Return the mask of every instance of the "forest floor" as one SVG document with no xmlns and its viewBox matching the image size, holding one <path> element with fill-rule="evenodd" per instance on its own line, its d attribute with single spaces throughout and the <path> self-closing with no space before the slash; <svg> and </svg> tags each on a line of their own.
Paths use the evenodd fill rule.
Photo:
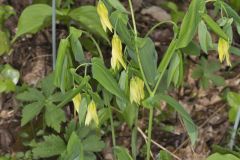
<svg viewBox="0 0 240 160">
<path fill-rule="evenodd" d="M 158 153 L 163 146 L 182 159 L 189 160 L 201 160 L 211 153 L 213 144 L 225 145 L 229 139 L 231 125 L 228 121 L 228 116 L 229 106 L 222 97 L 226 89 L 236 91 L 240 91 L 240 68 L 229 68 L 222 66 L 221 70 L 217 74 L 223 76 L 226 81 L 225 86 L 221 87 L 212 86 L 208 89 L 203 90 L 199 86 L 199 82 L 191 77 L 193 69 L 200 60 L 193 56 L 188 56 L 185 71 L 184 85 L 180 88 L 176 90 L 172 90 L 171 95 L 175 97 L 185 108 L 191 116 L 198 127 L 199 131 L 199 137 L 197 143 L 194 147 L 191 145 L 183 126 L 177 115 L 171 115 L 163 121 L 158 120 L 161 112 L 166 110 L 166 104 L 162 104 L 161 110 L 155 112 L 155 121 L 153 129 L 153 135 L 152 139 L 157 143 L 152 146 L 152 153 Z M 52 70 L 51 61 L 51 28 L 46 28 L 35 35 L 26 37 L 19 40 L 14 45 L 12 55 L 0 57 L 0 64 L 8 63 L 21 72 L 21 78 L 19 84 L 35 85 Z M 19 103 L 15 98 L 14 94 L 11 93 L 7 94 L 0 94 L 0 155 L 4 153 L 14 153 L 22 150 L 21 140 L 19 134 L 22 129 L 20 125 L 20 121 L 21 115 L 19 109 Z M 163 20 L 169 20 L 170 14 L 168 10 L 159 7 L 164 0 L 134 0 L 134 5 L 137 15 L 137 25 L 142 34 L 146 33 L 156 22 Z M 165 26 L 154 31 L 150 36 L 155 42 L 159 56 L 161 58 L 173 36 L 172 26 Z M 12 35 L 15 35 L 18 18 L 22 10 L 32 2 L 29 0 L 23 0 L 19 1 L 13 0 L 0 0 L 0 3 L 11 4 L 18 13 L 7 21 L 6 25 L 10 30 Z M 147 128 L 147 111 L 142 109 L 139 122 L 141 129 L 139 133 L 139 146 L 145 143 L 143 131 Z M 129 147 L 129 139 L 131 136 L 125 124 L 119 128 L 117 142 Z M 66 28 L 57 24 L 57 30 L 58 40 L 66 36 L 67 32 Z M 94 4 L 93 0 L 77 0 L 75 7 L 84 4 Z M 178 2 L 179 10 L 185 11 L 188 5 L 188 1 Z M 207 55 L 208 59 L 218 60 L 217 52 L 212 52 Z M 170 131 L 166 131 L 170 125 L 175 127 Z M 105 137 L 106 141 L 110 141 L 110 137 Z M 236 60 L 240 58 L 232 56 Z"/>
</svg>

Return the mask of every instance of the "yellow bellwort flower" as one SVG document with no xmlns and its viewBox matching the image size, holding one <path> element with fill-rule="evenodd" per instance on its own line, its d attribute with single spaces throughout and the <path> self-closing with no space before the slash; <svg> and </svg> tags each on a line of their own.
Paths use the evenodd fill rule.
<svg viewBox="0 0 240 160">
<path fill-rule="evenodd" d="M 85 125 L 87 126 L 90 125 L 91 121 L 93 120 L 98 127 L 99 121 L 97 113 L 96 106 L 96 105 L 94 101 L 93 100 L 89 103 L 87 113 L 85 121 Z"/>
<path fill-rule="evenodd" d="M 133 103 L 131 102 L 135 102 L 139 105 L 142 99 L 144 99 L 145 95 L 144 94 L 144 84 L 143 80 L 138 77 L 133 77 L 130 81 L 130 102 Z"/>
<path fill-rule="evenodd" d="M 116 33 L 113 35 L 112 42 L 112 52 L 111 65 L 114 70 L 118 69 L 120 68 L 120 64 L 122 65 L 124 69 L 126 69 L 126 65 L 123 59 L 122 47 L 122 43 L 120 39 Z"/>
<path fill-rule="evenodd" d="M 231 66 L 231 63 L 229 53 L 229 47 L 230 49 L 229 43 L 225 40 L 221 38 L 220 37 L 218 44 L 218 49 L 219 59 L 221 63 L 226 59 L 227 65 L 230 66 Z"/>
<path fill-rule="evenodd" d="M 72 99 L 74 106 L 74 107 L 77 112 L 78 113 L 79 113 L 79 109 L 81 102 L 81 96 L 82 95 L 78 94 Z"/>
<path fill-rule="evenodd" d="M 109 16 L 107 8 L 104 3 L 100 0 L 98 3 L 97 8 L 97 12 L 100 18 L 101 23 L 103 28 L 106 33 L 107 29 L 108 28 L 112 33 L 112 27 L 113 29 L 111 22 L 110 24 Z"/>
</svg>

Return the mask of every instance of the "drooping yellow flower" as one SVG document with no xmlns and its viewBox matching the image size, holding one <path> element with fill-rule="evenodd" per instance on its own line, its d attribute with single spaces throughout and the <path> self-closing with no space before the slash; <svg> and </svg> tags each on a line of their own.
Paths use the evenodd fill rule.
<svg viewBox="0 0 240 160">
<path fill-rule="evenodd" d="M 144 94 L 144 84 L 143 80 L 138 77 L 133 77 L 130 81 L 130 102 L 133 103 L 131 102 L 135 102 L 139 105 L 142 99 L 144 99 L 145 95 Z"/>
<path fill-rule="evenodd" d="M 218 49 L 219 59 L 221 63 L 226 59 L 227 65 L 230 66 L 231 66 L 231 63 L 229 53 L 229 47 L 230 47 L 228 42 L 225 40 L 221 38 L 220 37 L 218 44 Z"/>
<path fill-rule="evenodd" d="M 113 35 L 112 42 L 112 52 L 111 65 L 114 70 L 117 69 L 121 68 L 120 67 L 120 63 L 122 65 L 124 69 L 126 69 L 126 65 L 123 59 L 122 47 L 122 43 L 120 39 L 116 33 Z"/>
<path fill-rule="evenodd" d="M 100 18 L 101 23 L 103 28 L 105 32 L 107 31 L 107 27 L 112 33 L 112 28 L 113 28 L 110 22 L 107 8 L 104 3 L 100 0 L 98 3 L 97 8 L 97 12 Z"/>
<path fill-rule="evenodd" d="M 81 102 L 81 96 L 82 95 L 78 94 L 72 99 L 74 106 L 74 107 L 77 112 L 78 113 L 79 113 L 79 109 Z"/>
<path fill-rule="evenodd" d="M 93 100 L 89 103 L 87 113 L 85 121 L 85 124 L 86 126 L 90 124 L 92 120 L 94 121 L 97 126 L 98 126 L 99 122 L 98 116 L 97 114 L 96 105 L 94 101 Z"/>
</svg>

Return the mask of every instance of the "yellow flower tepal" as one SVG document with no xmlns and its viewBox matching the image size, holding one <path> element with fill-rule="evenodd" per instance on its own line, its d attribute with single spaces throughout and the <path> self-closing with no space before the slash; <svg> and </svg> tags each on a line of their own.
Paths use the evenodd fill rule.
<svg viewBox="0 0 240 160">
<path fill-rule="evenodd" d="M 221 63 L 226 59 L 227 65 L 230 66 L 231 66 L 231 63 L 229 53 L 229 43 L 225 40 L 221 38 L 220 37 L 218 44 L 218 49 L 219 59 Z"/>
<path fill-rule="evenodd" d="M 139 105 L 142 99 L 144 99 L 145 95 L 144 94 L 144 84 L 143 80 L 137 77 L 133 77 L 130 81 L 130 102 L 133 103 L 131 102 L 135 102 Z"/>
<path fill-rule="evenodd" d="M 108 28 L 112 33 L 112 28 L 113 28 L 111 24 L 108 15 L 109 17 L 108 12 L 108 11 L 104 3 L 100 0 L 98 3 L 97 8 L 97 12 L 100 18 L 101 23 L 103 28 L 106 33 L 107 29 Z"/>
<path fill-rule="evenodd" d="M 81 96 L 82 95 L 78 94 L 72 99 L 74 106 L 74 107 L 77 112 L 78 113 L 79 113 L 79 109 L 81 102 Z"/>
<path fill-rule="evenodd" d="M 87 126 L 90 125 L 91 121 L 93 120 L 98 127 L 99 121 L 97 113 L 96 106 L 96 105 L 94 101 L 93 100 L 89 103 L 87 113 L 85 121 L 85 125 Z"/>
<path fill-rule="evenodd" d="M 120 63 L 122 65 L 124 69 L 126 69 L 126 65 L 123 59 L 122 47 L 122 43 L 120 39 L 116 33 L 113 35 L 112 42 L 112 52 L 111 65 L 114 70 L 117 69 L 121 68 L 120 67 Z"/>
</svg>

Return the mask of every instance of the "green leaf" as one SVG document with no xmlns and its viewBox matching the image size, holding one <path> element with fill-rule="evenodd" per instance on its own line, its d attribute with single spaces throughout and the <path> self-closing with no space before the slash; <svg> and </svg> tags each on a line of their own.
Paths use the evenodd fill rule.
<svg viewBox="0 0 240 160">
<path fill-rule="evenodd" d="M 157 54 L 154 43 L 153 42 L 150 38 L 138 38 L 137 41 L 137 45 L 139 52 L 139 56 L 143 71 L 148 83 L 152 86 L 154 86 L 156 81 L 157 71 Z M 134 60 L 137 65 L 138 63 L 138 59 L 136 53 L 130 48 L 128 48 L 128 51 L 130 55 Z"/>
<path fill-rule="evenodd" d="M 240 160 L 240 159 L 235 156 L 231 154 L 223 154 L 215 153 L 213 154 L 206 159 L 209 160 Z"/>
<path fill-rule="evenodd" d="M 52 10 L 50 6 L 43 4 L 34 4 L 36 5 L 31 5 L 24 9 L 19 19 L 17 29 L 18 27 L 17 32 L 13 40 L 14 41 L 19 37 L 25 34 L 31 33 L 32 34 L 33 34 L 37 32 L 47 25 L 50 24 L 50 19 L 52 14 Z"/>
<path fill-rule="evenodd" d="M 133 35 L 130 34 L 132 33 L 128 30 L 127 26 L 128 22 L 128 15 L 123 13 L 119 11 L 115 11 L 111 14 L 110 19 L 110 20 L 115 29 L 121 40 L 122 41 L 129 47 L 132 47 L 133 45 Z"/>
<path fill-rule="evenodd" d="M 173 58 L 170 64 L 170 66 L 168 72 L 167 82 L 167 86 L 169 86 L 173 79 L 176 72 L 179 68 L 180 66 L 179 67 L 180 63 L 180 58 L 177 53 L 176 55 L 175 53 L 175 57 L 174 55 Z"/>
<path fill-rule="evenodd" d="M 208 32 L 206 24 L 205 25 L 204 21 L 202 21 L 199 23 L 198 30 L 198 34 L 200 45 L 202 49 L 205 53 L 208 53 L 208 49 L 211 48 L 213 48 L 212 39 L 210 33 Z"/>
<path fill-rule="evenodd" d="M 208 78 L 217 86 L 221 86 L 225 85 L 225 79 L 224 78 L 220 76 L 214 75 L 211 74 L 211 75 L 206 78 Z"/>
<path fill-rule="evenodd" d="M 79 111 L 80 111 L 78 116 L 79 118 L 79 124 L 81 125 L 85 119 L 86 114 L 87 110 L 88 102 L 87 103 L 87 98 L 83 97 L 85 98 L 82 98 L 81 103 L 79 109 L 80 107 Z"/>
<path fill-rule="evenodd" d="M 51 135 L 50 136 L 46 136 L 44 137 L 44 141 L 37 144 L 35 148 L 32 151 L 35 158 L 46 158 L 54 156 L 59 155 L 66 150 L 66 146 L 64 142 L 59 136 Z"/>
<path fill-rule="evenodd" d="M 159 156 L 158 160 L 172 160 L 172 159 L 171 155 L 167 152 L 163 150 L 161 150 L 159 154 Z"/>
<path fill-rule="evenodd" d="M 36 102 L 29 104 L 25 106 L 24 107 L 22 111 L 21 127 L 22 126 L 24 126 L 26 124 L 39 114 L 44 106 L 43 102 Z"/>
<path fill-rule="evenodd" d="M 97 12 L 96 8 L 93 6 L 84 6 L 77 8 L 70 11 L 69 16 L 73 19 L 77 21 L 88 30 L 91 32 L 101 36 L 106 40 L 108 41 L 108 39 L 107 35 L 103 29 L 98 15 Z"/>
<path fill-rule="evenodd" d="M 66 121 L 65 113 L 62 109 L 57 107 L 56 105 L 52 104 L 47 104 L 46 109 L 45 115 L 45 119 L 47 126 L 48 126 L 52 128 L 59 133 L 61 128 L 61 123 Z"/>
<path fill-rule="evenodd" d="M 233 92 L 228 92 L 227 97 L 228 104 L 229 104 L 231 108 L 230 109 L 228 113 L 229 119 L 230 122 L 234 122 L 237 115 L 238 110 L 240 107 L 240 94 Z"/>
<path fill-rule="evenodd" d="M 159 101 L 162 100 L 169 104 L 172 107 L 179 113 L 182 118 L 189 136 L 193 145 L 194 145 L 197 139 L 198 135 L 197 127 L 196 126 L 189 115 L 186 111 L 176 100 L 171 97 L 167 95 L 162 94 L 158 94 L 153 97 L 150 97 L 145 100 L 143 102 L 145 106 L 149 106 L 151 107 L 157 105 L 155 104 L 159 104 Z"/>
<path fill-rule="evenodd" d="M 126 107 L 122 114 L 123 118 L 131 129 L 132 125 L 133 126 L 135 118 L 136 118 L 136 111 L 137 107 L 136 104 L 128 103 L 126 106 Z"/>
<path fill-rule="evenodd" d="M 126 95 L 129 91 L 129 81 L 127 72 L 125 71 L 126 70 L 122 71 L 119 79 L 119 83 L 118 83 L 121 89 L 121 90 L 125 91 Z M 120 98 L 116 98 L 116 102 L 118 106 L 122 111 L 126 108 L 127 102 L 122 101 Z M 111 103 L 107 104 L 108 105 Z"/>
<path fill-rule="evenodd" d="M 60 42 L 58 52 L 58 56 L 56 62 L 56 66 L 55 75 L 54 84 L 59 87 L 60 87 L 61 91 L 64 92 L 72 86 L 73 79 L 72 78 L 72 74 L 70 73 L 70 69 L 72 66 L 71 58 L 69 54 L 69 43 L 68 39 L 62 39 Z"/>
<path fill-rule="evenodd" d="M 2 31 L 1 30 L 0 28 L 0 45 L 1 43 L 0 48 L 0 56 L 4 54 L 5 53 L 7 53 L 10 49 L 9 39 L 7 33 Z"/>
<path fill-rule="evenodd" d="M 70 27 L 70 40 L 71 48 L 73 52 L 75 59 L 77 62 L 82 63 L 86 61 L 83 49 L 81 44 L 79 40 L 80 35 L 81 37 L 82 31 L 77 29 L 73 27 Z"/>
<path fill-rule="evenodd" d="M 101 138 L 95 135 L 91 135 L 89 136 L 82 141 L 83 146 L 84 146 L 83 150 L 85 151 L 92 152 L 100 152 L 105 146 L 104 142 L 99 139 Z"/>
<path fill-rule="evenodd" d="M 228 16 L 232 17 L 236 23 L 237 22 L 239 25 L 240 23 L 240 17 L 238 13 L 233 9 L 232 8 L 231 6 L 230 6 L 226 3 L 222 1 L 221 2 L 222 6 L 223 4 L 224 10 L 222 11 L 226 11 Z"/>
<path fill-rule="evenodd" d="M 1 74 L 0 76 L 0 93 L 4 92 L 9 93 L 7 92 L 15 91 L 15 85 L 12 81 L 12 80 L 7 78 L 1 77 Z"/>
<path fill-rule="evenodd" d="M 0 29 L 2 29 L 4 22 L 11 16 L 16 14 L 13 7 L 9 5 L 5 5 L 1 4 L 0 9 Z"/>
<path fill-rule="evenodd" d="M 47 97 L 51 96 L 56 88 L 54 84 L 54 74 L 52 73 L 50 74 L 44 78 L 41 82 L 41 88 L 45 96 Z"/>
<path fill-rule="evenodd" d="M 182 50 L 183 52 L 188 55 L 196 56 L 200 56 L 200 50 L 201 52 L 199 45 L 192 41 L 186 46 L 188 47 L 182 48 Z"/>
<path fill-rule="evenodd" d="M 72 133 L 70 137 L 68 142 L 67 147 L 66 153 L 62 156 L 61 156 L 63 160 L 83 160 L 84 155 L 83 151 L 83 147 L 80 139 L 75 132 L 72 132 Z"/>
<path fill-rule="evenodd" d="M 125 101 L 128 101 L 124 93 L 119 87 L 116 81 L 109 71 L 104 65 L 101 59 L 97 58 L 93 58 L 92 61 L 92 70 L 93 78 L 97 80 L 103 87 L 111 93 Z"/>
<path fill-rule="evenodd" d="M 31 102 L 32 101 L 44 101 L 45 99 L 45 98 L 41 92 L 35 88 L 29 88 L 28 90 L 18 94 L 16 98 L 18 99 L 18 100 Z"/>
<path fill-rule="evenodd" d="M 201 78 L 204 74 L 204 72 L 202 68 L 200 67 L 202 66 L 197 65 L 196 69 L 195 67 L 192 73 L 192 78 L 197 79 Z"/>
<path fill-rule="evenodd" d="M 114 149 L 115 152 L 117 156 L 118 160 L 133 160 L 128 151 L 126 148 L 118 146 L 117 145 Z"/>
<path fill-rule="evenodd" d="M 206 23 L 212 30 L 214 32 L 219 36 L 227 41 L 228 41 L 228 37 L 227 35 L 219 26 L 209 15 L 205 14 L 203 14 L 202 17 L 203 19 Z"/>
<path fill-rule="evenodd" d="M 200 21 L 200 13 L 203 9 L 205 5 L 205 1 L 203 0 L 192 0 L 188 10 L 182 22 L 182 24 L 180 30 L 177 46 L 177 48 L 183 48 L 187 46 L 192 40 L 194 36 L 197 29 L 198 24 Z"/>
<path fill-rule="evenodd" d="M 118 1 L 120 0 L 107 0 L 108 3 L 111 4 L 112 7 L 122 12 L 128 13 L 124 6 L 123 6 L 121 2 Z"/>
<path fill-rule="evenodd" d="M 149 84 L 153 86 L 154 85 L 156 81 L 157 71 L 157 54 L 154 43 L 153 42 L 150 38 L 146 38 L 142 39 L 138 39 L 137 46 L 138 44 L 140 60 L 143 68 L 143 71 Z"/>
<path fill-rule="evenodd" d="M 19 71 L 15 69 L 8 64 L 6 64 L 5 66 L 4 64 L 3 70 L 2 68 L 1 74 L 3 77 L 11 79 L 14 84 L 17 84 L 20 77 L 20 75 Z"/>
<path fill-rule="evenodd" d="M 164 79 L 163 80 L 165 72 L 169 64 L 172 57 L 176 50 L 176 44 L 177 44 L 175 39 L 173 39 L 168 48 L 160 64 L 161 65 L 159 65 L 157 70 L 159 75 L 158 79 L 161 79 L 161 83 L 162 83 Z M 166 81 L 166 85 L 167 87 L 167 83 Z M 156 87 L 162 86 L 160 85 Z M 163 90 L 165 90 L 164 88 Z"/>
<path fill-rule="evenodd" d="M 228 92 L 227 97 L 228 102 L 230 106 L 240 106 L 240 94 L 233 92 Z"/>
</svg>

